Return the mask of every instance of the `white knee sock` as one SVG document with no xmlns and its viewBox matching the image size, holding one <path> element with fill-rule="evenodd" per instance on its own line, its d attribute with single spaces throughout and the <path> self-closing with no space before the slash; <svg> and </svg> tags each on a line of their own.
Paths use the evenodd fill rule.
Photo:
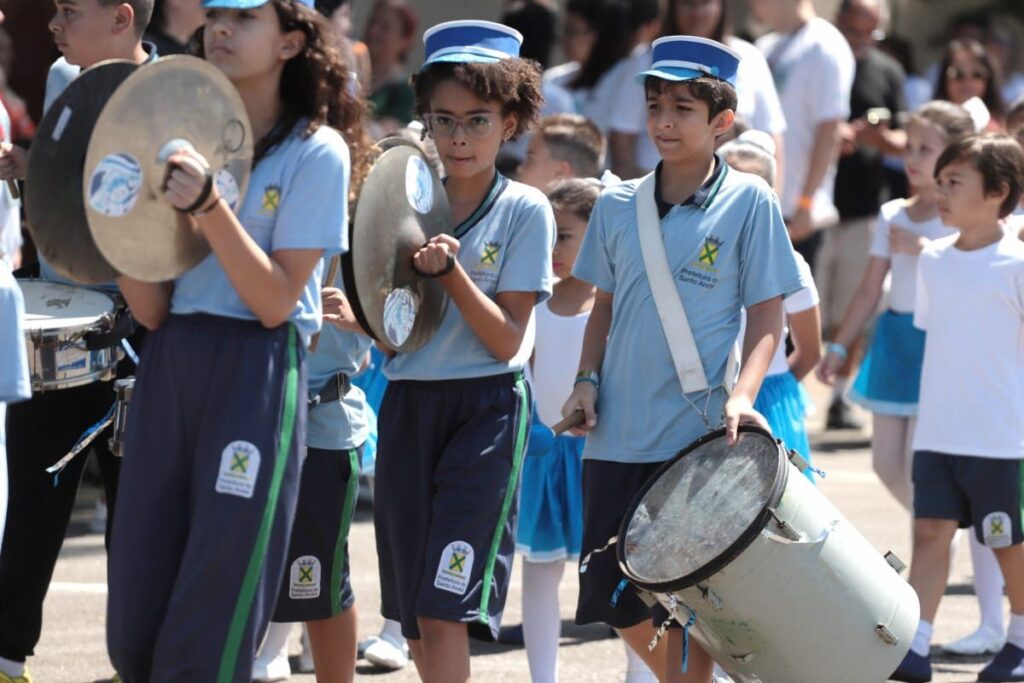
<svg viewBox="0 0 1024 683">
<path fill-rule="evenodd" d="M 16 678 L 24 675 L 25 669 L 25 663 L 11 660 L 0 657 L 0 671 L 10 677 Z"/>
<path fill-rule="evenodd" d="M 929 622 L 922 619 L 920 621 L 910 649 L 917 654 L 923 657 L 927 657 L 930 653 L 931 641 L 933 633 L 933 625 Z"/>
<path fill-rule="evenodd" d="M 1004 580 L 997 560 L 993 551 L 978 541 L 974 529 L 969 529 L 970 546 L 974 575 L 974 584 L 981 615 L 981 626 L 987 628 L 992 634 L 1002 634 L 1004 621 L 1003 608 Z"/>
<path fill-rule="evenodd" d="M 256 658 L 263 662 L 269 662 L 281 655 L 287 658 L 288 652 L 288 642 L 294 624 L 290 623 L 281 623 L 271 622 L 268 629 L 266 636 Z"/>
<path fill-rule="evenodd" d="M 624 642 L 624 646 L 627 657 L 627 669 L 625 683 L 657 683 L 658 679 L 643 660 L 629 645 Z"/>
<path fill-rule="evenodd" d="M 1024 649 L 1024 615 L 1020 615 L 1011 613 L 1009 623 L 1009 627 L 1007 630 L 1007 642 L 1019 648 Z"/>
<path fill-rule="evenodd" d="M 379 637 L 388 641 L 400 647 L 404 645 L 406 641 L 402 634 L 400 622 L 388 619 L 385 619 Z"/>
<path fill-rule="evenodd" d="M 558 591 L 565 567 L 565 561 L 546 562 L 542 563 L 523 561 L 522 605 L 524 637 L 532 683 L 557 683 L 558 650 L 561 630 L 561 620 Z"/>
</svg>

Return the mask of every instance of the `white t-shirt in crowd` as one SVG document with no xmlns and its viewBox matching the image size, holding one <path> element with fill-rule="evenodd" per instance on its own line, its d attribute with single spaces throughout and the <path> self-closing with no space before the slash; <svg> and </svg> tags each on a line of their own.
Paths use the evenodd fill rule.
<svg viewBox="0 0 1024 683">
<path fill-rule="evenodd" d="M 536 306 L 536 337 L 532 368 L 533 386 L 539 420 L 550 427 L 562 420 L 561 408 L 572 392 L 581 354 L 585 329 L 590 313 L 588 312 L 572 316 L 559 315 L 551 311 L 549 302 Z"/>
<path fill-rule="evenodd" d="M 928 240 L 933 241 L 954 235 L 957 231 L 944 225 L 938 216 L 923 222 L 914 222 L 906 212 L 906 199 L 894 199 L 884 204 L 881 208 L 876 222 L 869 253 L 873 256 L 890 260 L 890 308 L 897 313 L 913 313 L 915 308 L 918 256 L 904 253 L 892 254 L 890 246 L 891 227 L 902 228 Z"/>
<path fill-rule="evenodd" d="M 754 45 L 734 36 L 728 36 L 724 42 L 741 56 L 737 77 L 737 89 L 738 103 L 736 113 L 751 128 L 774 134 L 786 131 L 786 119 L 765 58 Z M 653 53 L 648 45 L 631 57 L 631 75 L 624 81 L 620 96 L 616 99 L 611 115 L 611 131 L 637 136 L 635 163 L 643 170 L 652 171 L 661 159 L 657 149 L 646 132 L 647 108 L 644 86 L 635 82 L 635 76 L 651 67 Z"/>
<path fill-rule="evenodd" d="M 631 55 L 621 60 L 606 72 L 592 88 L 571 89 L 570 85 L 580 70 L 580 63 L 571 62 L 551 68 L 544 75 L 544 81 L 559 85 L 571 94 L 575 105 L 575 112 L 589 119 L 607 136 L 610 130 L 612 110 L 617 100 L 621 97 L 625 82 L 631 73 L 634 77 L 639 70 L 634 71 L 638 53 L 636 49 Z"/>
<path fill-rule="evenodd" d="M 787 317 L 794 314 L 803 312 L 813 308 L 819 304 L 819 295 L 809 266 L 801 254 L 794 252 L 796 257 L 801 280 L 806 286 L 784 299 L 784 310 Z M 785 340 L 789 330 L 788 324 L 784 322 L 779 344 L 765 376 L 784 374 L 790 370 L 787 357 Z M 742 335 L 739 341 L 742 348 Z"/>
<path fill-rule="evenodd" d="M 922 252 L 919 262 L 914 325 L 927 332 L 914 449 L 957 455 L 1005 459 L 1024 459 L 1024 275 L 1024 242 L 1007 233 L 999 242 L 979 250 L 964 251 L 954 246 L 955 236 L 935 241 Z"/>
<path fill-rule="evenodd" d="M 846 40 L 832 24 L 822 18 L 813 18 L 792 34 L 771 33 L 759 39 L 756 44 L 766 58 L 778 92 L 787 124 L 783 150 L 783 167 L 784 175 L 781 202 L 784 217 L 790 217 L 796 212 L 808 171 L 817 127 L 822 122 L 839 119 L 846 122 L 850 115 L 850 96 L 855 70 L 855 60 Z M 816 226 L 822 227 L 838 221 L 838 214 L 833 201 L 836 166 L 834 162 L 813 196 L 812 219 Z"/>
<path fill-rule="evenodd" d="M 13 256 L 21 248 L 23 241 L 21 230 L 19 202 L 13 198 L 6 183 L 1 183 L 0 188 L 0 260 L 6 261 L 9 266 L 13 265 Z M 11 121 L 5 106 L 0 102 L 0 132 L 3 142 L 11 142 Z"/>
</svg>

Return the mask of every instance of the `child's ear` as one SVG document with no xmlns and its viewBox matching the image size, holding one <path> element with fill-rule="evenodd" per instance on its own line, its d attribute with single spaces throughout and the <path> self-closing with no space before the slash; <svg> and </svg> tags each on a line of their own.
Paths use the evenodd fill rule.
<svg viewBox="0 0 1024 683">
<path fill-rule="evenodd" d="M 284 35 L 280 53 L 283 61 L 289 60 L 297 56 L 305 49 L 306 43 L 306 35 L 301 31 L 291 31 Z"/>
<path fill-rule="evenodd" d="M 726 109 L 715 116 L 711 122 L 715 137 L 720 136 L 732 128 L 736 116 L 734 111 L 730 109 Z"/>
<path fill-rule="evenodd" d="M 518 129 L 518 113 L 513 112 L 503 117 L 502 130 L 502 138 L 503 142 L 508 142 L 515 134 Z"/>
<path fill-rule="evenodd" d="M 113 31 L 116 33 L 121 33 L 126 30 L 130 31 L 134 31 L 135 13 L 133 6 L 125 2 L 123 2 L 115 7 L 114 16 L 114 24 Z"/>
</svg>

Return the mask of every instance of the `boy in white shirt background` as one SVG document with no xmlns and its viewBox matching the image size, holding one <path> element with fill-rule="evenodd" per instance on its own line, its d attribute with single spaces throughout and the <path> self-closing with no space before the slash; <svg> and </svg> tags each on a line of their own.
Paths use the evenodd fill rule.
<svg viewBox="0 0 1024 683">
<path fill-rule="evenodd" d="M 1006 645 L 980 673 L 978 681 L 1024 681 L 1024 536 L 1022 510 L 1024 499 L 1024 377 L 1024 243 L 1004 228 L 1002 221 L 1017 206 L 1024 188 L 1024 150 L 1005 134 L 969 137 L 948 146 L 936 164 L 939 211 L 944 224 L 957 227 L 958 235 L 933 242 L 920 254 L 914 324 L 927 332 L 917 424 L 914 441 L 914 546 L 910 580 L 921 601 L 921 620 L 909 653 L 891 678 L 912 683 L 931 681 L 929 652 L 933 621 L 947 583 L 950 544 L 957 527 L 972 527 L 977 539 L 994 550 L 1004 576 L 1011 609 Z"/>
</svg>

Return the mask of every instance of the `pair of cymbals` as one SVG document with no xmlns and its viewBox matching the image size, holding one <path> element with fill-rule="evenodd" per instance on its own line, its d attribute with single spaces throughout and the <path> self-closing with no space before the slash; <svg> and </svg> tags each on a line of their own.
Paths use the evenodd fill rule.
<svg viewBox="0 0 1024 683">
<path fill-rule="evenodd" d="M 399 352 L 412 352 L 426 344 L 441 325 L 448 302 L 447 294 L 436 280 L 417 273 L 413 267 L 413 255 L 433 237 L 450 231 L 452 223 L 451 211 L 443 184 L 418 146 L 398 138 L 388 138 L 377 145 L 384 150 L 377 159 L 363 185 L 350 232 L 349 251 L 343 258 L 343 274 L 346 290 L 356 318 L 371 336 Z"/>
<path fill-rule="evenodd" d="M 25 191 L 27 215 L 38 249 L 60 274 L 87 285 L 105 282 L 121 274 L 151 282 L 171 280 L 199 263 L 210 251 L 205 239 L 194 231 L 186 215 L 174 209 L 164 197 L 163 186 L 168 172 L 167 157 L 177 150 L 190 147 L 207 159 L 222 195 L 234 209 L 245 195 L 252 163 L 254 141 L 243 102 L 231 82 L 215 67 L 195 57 L 173 56 L 142 66 L 123 61 L 105 62 L 83 72 L 53 104 L 42 123 L 31 153 Z"/>
</svg>

